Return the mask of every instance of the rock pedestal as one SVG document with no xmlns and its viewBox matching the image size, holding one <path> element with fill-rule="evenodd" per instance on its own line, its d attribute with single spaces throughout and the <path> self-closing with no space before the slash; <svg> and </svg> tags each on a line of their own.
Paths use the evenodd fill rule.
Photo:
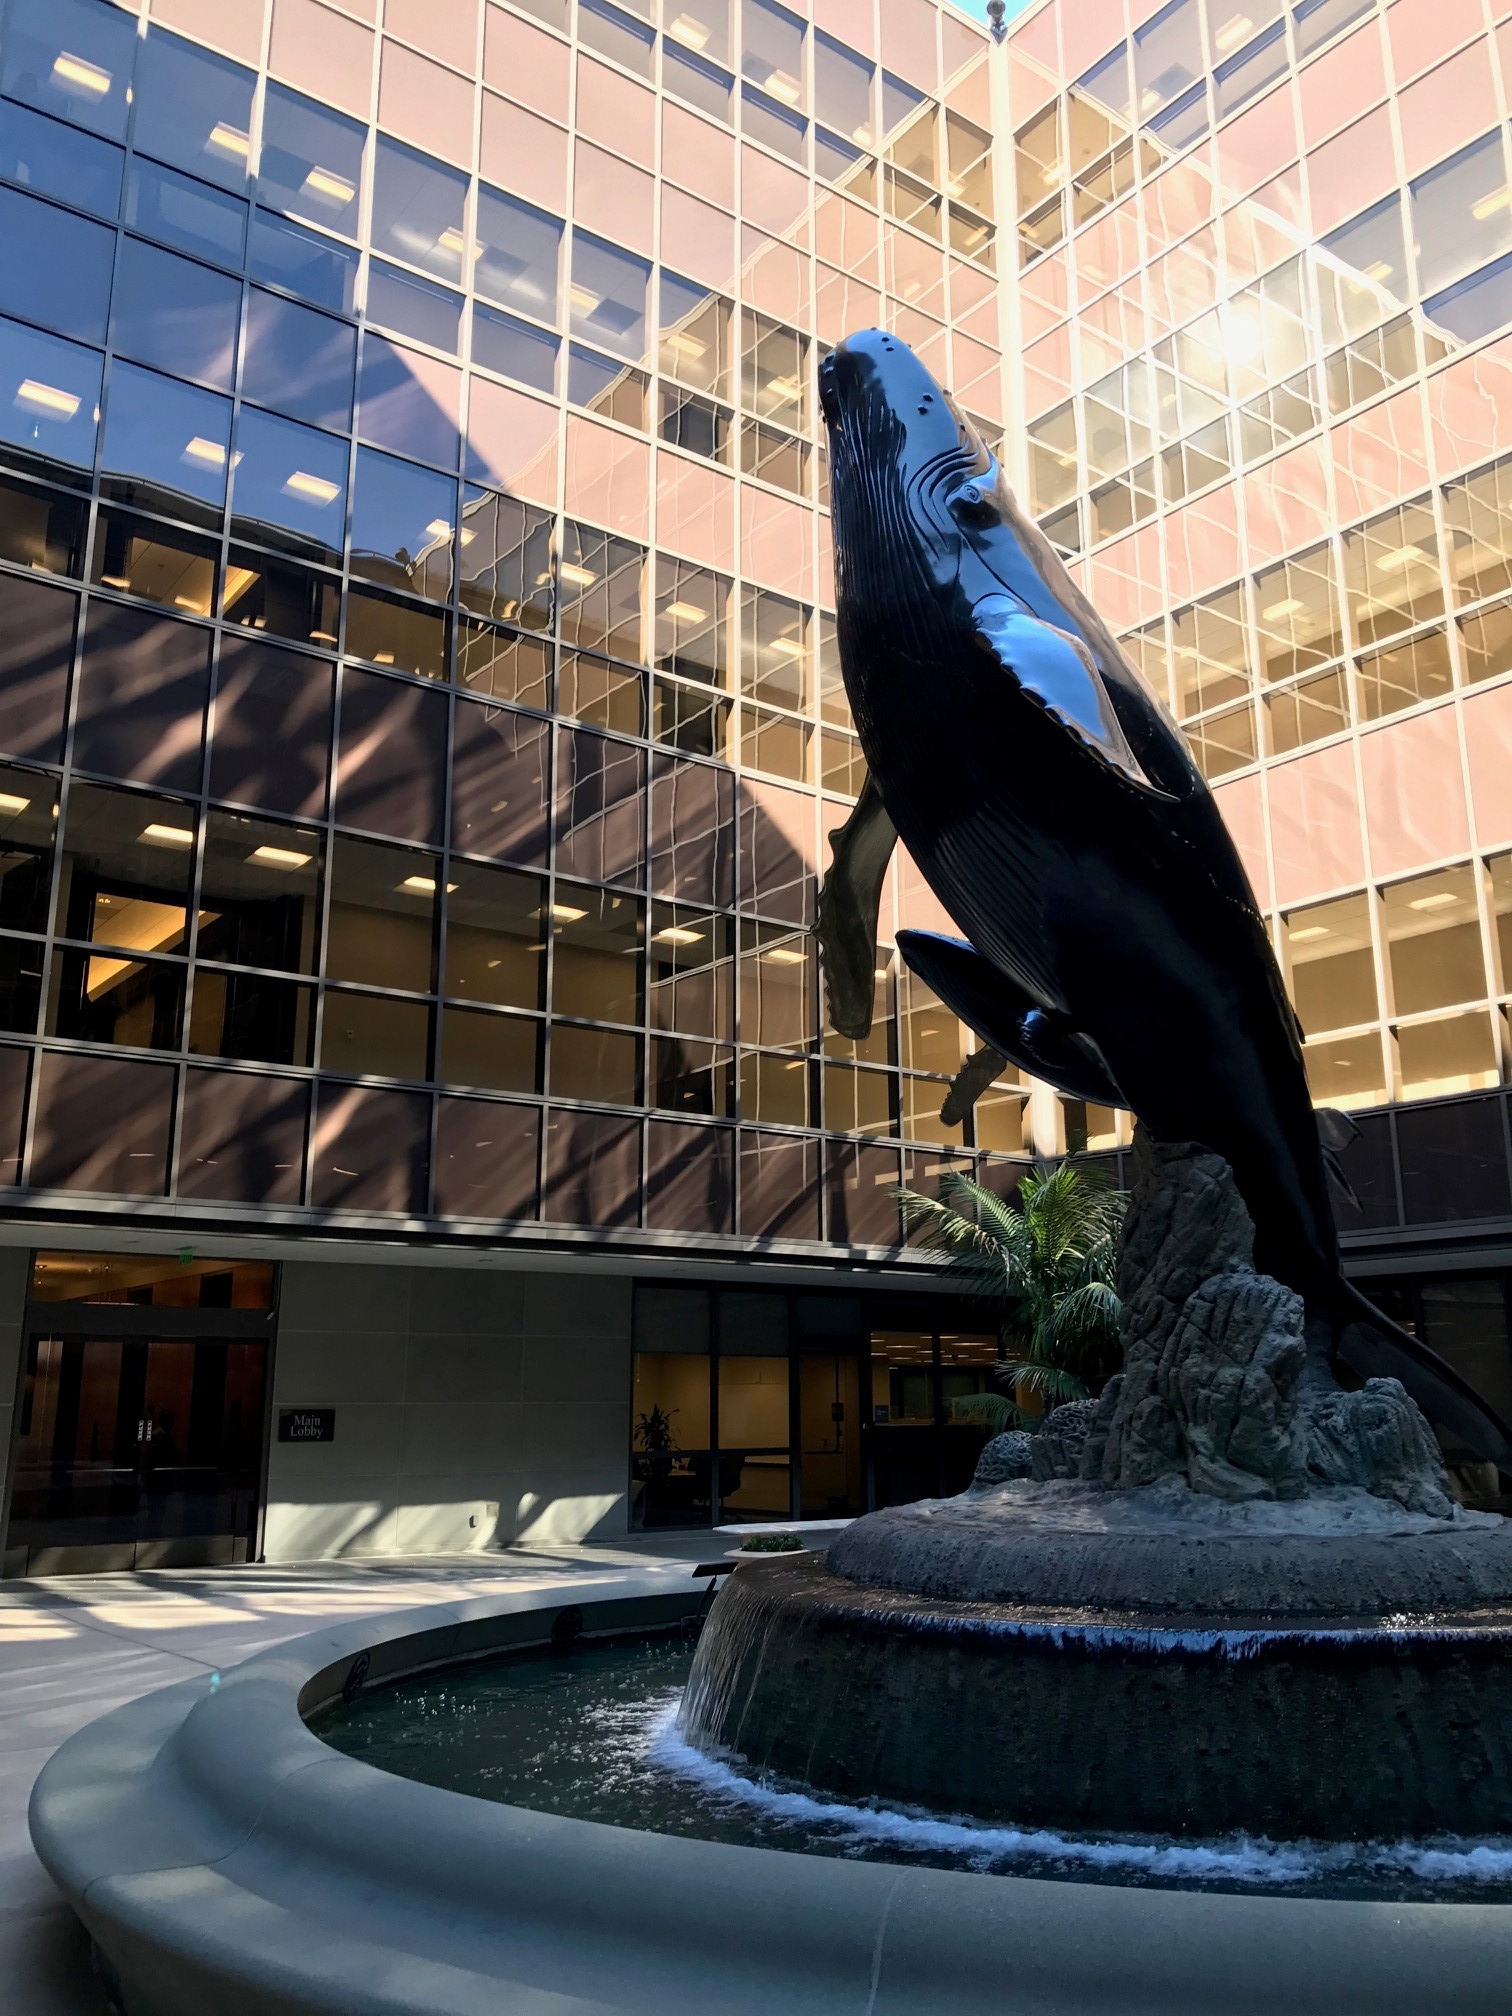
<svg viewBox="0 0 1512 2016">
<path fill-rule="evenodd" d="M 716 1603 L 684 1705 L 684 1727 L 694 1742 L 848 1797 L 863 1792 L 1036 1824 L 1208 1833 L 1234 1829 L 1384 1838 L 1436 1830 L 1512 1832 L 1512 1595 L 1512 1523 L 1455 1505 L 1435 1439 L 1401 1385 L 1385 1378 L 1345 1392 L 1309 1339 L 1300 1298 L 1253 1267 L 1253 1229 L 1226 1163 L 1196 1147 L 1159 1147 L 1136 1136 L 1136 1176 L 1118 1262 L 1124 1368 L 1099 1399 L 1057 1409 L 1036 1433 L 995 1437 L 962 1497 L 888 1509 L 852 1523 L 818 1564 L 740 1573 Z"/>
</svg>

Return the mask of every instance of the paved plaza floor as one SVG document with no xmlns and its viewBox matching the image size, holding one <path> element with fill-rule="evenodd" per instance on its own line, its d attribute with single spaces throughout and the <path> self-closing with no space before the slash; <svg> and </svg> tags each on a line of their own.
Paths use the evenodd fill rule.
<svg viewBox="0 0 1512 2016">
<path fill-rule="evenodd" d="M 0 2009 L 8 2016 L 104 2016 L 108 2004 L 92 1978 L 87 1939 L 34 1856 L 25 1813 L 33 1782 L 52 1751 L 84 1723 L 155 1688 L 231 1665 L 285 1638 L 364 1615 L 497 1593 L 504 1588 L 568 1586 L 617 1566 L 664 1567 L 669 1579 L 685 1581 L 696 1561 L 719 1557 L 732 1542 L 725 1536 L 701 1532 L 567 1549 L 342 1563 L 164 1571 L 0 1583 Z"/>
</svg>

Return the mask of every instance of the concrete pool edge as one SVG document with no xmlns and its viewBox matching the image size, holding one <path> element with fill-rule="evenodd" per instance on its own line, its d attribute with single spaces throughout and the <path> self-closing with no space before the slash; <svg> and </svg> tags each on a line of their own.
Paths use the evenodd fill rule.
<svg viewBox="0 0 1512 2016">
<path fill-rule="evenodd" d="M 580 1611 L 585 1630 L 633 1629 L 697 1611 L 701 1585 L 670 1588 L 665 1572 L 620 1572 L 560 1593 L 535 1589 L 366 1619 L 289 1641 L 224 1674 L 152 1693 L 80 1731 L 46 1765 L 33 1794 L 30 1825 L 39 1855 L 93 1937 L 126 2016 L 345 2016 L 567 2016 L 680 2009 L 712 1996 L 724 2016 L 838 2016 L 983 2016 L 1010 2003 L 1018 2016 L 1172 2016 L 1179 2011 L 1500 2011 L 1512 1962 L 1512 1907 L 1489 1904 L 1382 1904 L 1134 1889 L 858 1863 L 640 1833 L 508 1807 L 400 1779 L 336 1753 L 306 1728 L 301 1712 L 336 1694 L 365 1654 L 368 1682 L 497 1648 L 545 1641 L 564 1610 Z"/>
</svg>

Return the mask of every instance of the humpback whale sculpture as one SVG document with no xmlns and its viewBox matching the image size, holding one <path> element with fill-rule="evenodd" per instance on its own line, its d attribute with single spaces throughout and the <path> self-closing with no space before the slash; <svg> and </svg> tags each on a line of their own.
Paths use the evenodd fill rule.
<svg viewBox="0 0 1512 2016">
<path fill-rule="evenodd" d="M 1228 1161 L 1255 1226 L 1255 1264 L 1303 1297 L 1310 1347 L 1401 1383 L 1427 1414 L 1504 1469 L 1512 1469 L 1512 1430 L 1448 1364 L 1385 1318 L 1345 1280 L 1298 1027 L 1240 859 L 1178 729 L 1144 686 L 1038 529 L 1016 507 L 995 457 L 903 341 L 876 329 L 847 338 L 820 364 L 820 399 L 828 430 L 840 659 L 869 781 L 840 832 L 818 911 L 830 1017 L 841 1033 L 861 1037 L 870 1028 L 877 913 L 885 868 L 899 837 L 964 937 L 901 931 L 901 956 L 985 1044 L 952 1088 L 946 1117 L 957 1118 L 1006 1058 L 1074 1098 L 1132 1110 L 1157 1142 L 1199 1142 Z M 1333 1146 L 1351 1130 L 1342 1115 L 1323 1117 Z"/>
</svg>

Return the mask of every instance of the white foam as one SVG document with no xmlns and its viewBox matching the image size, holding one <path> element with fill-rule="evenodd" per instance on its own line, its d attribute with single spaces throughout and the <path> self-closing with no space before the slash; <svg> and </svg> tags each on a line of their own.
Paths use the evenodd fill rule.
<svg viewBox="0 0 1512 2016">
<path fill-rule="evenodd" d="M 1052 1865 L 1189 1882 L 1288 1886 L 1325 1879 L 1407 1876 L 1429 1884 L 1502 1884 L 1512 1880 L 1512 1841 L 1437 1840 L 1355 1844 L 1312 1841 L 1279 1842 L 1243 1835 L 1193 1842 L 1120 1836 L 1074 1836 L 1050 1830 L 993 1826 L 958 1815 L 938 1815 L 923 1810 L 851 1804 L 759 1782 L 743 1776 L 727 1760 L 707 1755 L 687 1743 L 676 1726 L 678 1702 L 662 1702 L 642 1727 L 646 1761 L 689 1781 L 712 1798 L 746 1806 L 770 1819 L 850 1838 L 852 1853 L 884 1845 L 926 1854 L 947 1854 L 976 1869 L 1009 1871 L 1016 1864 Z"/>
</svg>

